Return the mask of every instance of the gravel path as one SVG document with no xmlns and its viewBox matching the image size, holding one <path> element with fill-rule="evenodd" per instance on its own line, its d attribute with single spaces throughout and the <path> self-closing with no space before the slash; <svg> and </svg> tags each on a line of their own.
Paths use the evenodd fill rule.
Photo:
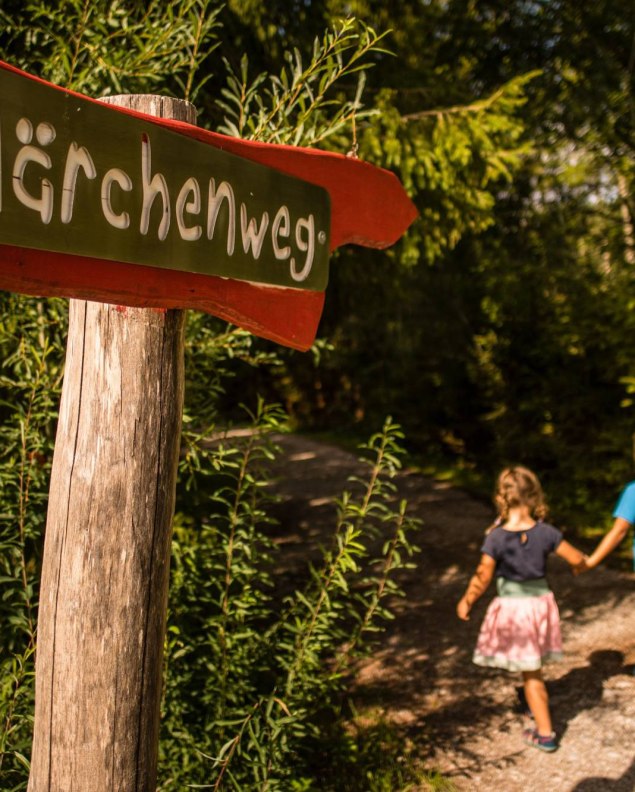
<svg viewBox="0 0 635 792">
<path fill-rule="evenodd" d="M 508 792 L 634 792 L 635 781 L 635 575 L 602 568 L 574 579 L 565 563 L 554 557 L 549 576 L 560 607 L 565 647 L 565 661 L 546 668 L 555 727 L 561 739 L 560 751 L 547 755 L 521 743 L 522 717 L 514 712 L 518 676 L 476 667 L 469 661 L 480 622 L 493 591 L 481 599 L 467 625 L 455 618 L 454 607 L 476 564 L 483 530 L 493 517 L 489 506 L 448 485 L 405 470 L 398 478 L 399 495 L 408 499 L 410 512 L 424 521 L 415 542 L 422 548 L 416 567 L 401 580 L 407 597 L 396 604 L 397 617 L 382 635 L 377 650 L 358 670 L 353 693 L 358 707 L 381 715 L 398 726 L 427 767 L 439 769 L 462 792 L 497 789 Z M 284 544 L 287 575 L 301 569 L 333 524 L 333 498 L 340 495 L 350 475 L 363 473 L 363 468 L 353 455 L 334 447 L 299 436 L 283 435 L 276 438 L 283 450 L 275 467 L 276 481 L 273 487 L 282 499 L 274 509 L 282 527 L 278 539 Z"/>
</svg>

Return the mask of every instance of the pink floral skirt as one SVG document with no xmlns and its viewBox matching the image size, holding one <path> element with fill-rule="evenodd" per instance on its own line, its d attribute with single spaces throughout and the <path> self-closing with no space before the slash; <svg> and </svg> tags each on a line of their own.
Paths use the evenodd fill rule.
<svg viewBox="0 0 635 792">
<path fill-rule="evenodd" d="M 553 593 L 549 591 L 538 596 L 496 596 L 488 607 L 481 627 L 473 657 L 474 663 L 481 666 L 501 668 L 511 671 L 534 671 L 540 669 L 545 662 L 562 659 L 562 643 L 558 608 Z"/>
</svg>

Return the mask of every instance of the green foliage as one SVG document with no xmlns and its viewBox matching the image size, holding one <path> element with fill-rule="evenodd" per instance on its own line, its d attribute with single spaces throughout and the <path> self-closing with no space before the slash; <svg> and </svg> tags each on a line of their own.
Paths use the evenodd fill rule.
<svg viewBox="0 0 635 792">
<path fill-rule="evenodd" d="M 259 403 L 246 431 L 219 431 L 217 408 L 224 378 L 239 359 L 250 365 L 267 365 L 269 359 L 252 353 L 250 336 L 242 331 L 215 332 L 198 316 L 192 314 L 188 328 L 188 396 L 174 541 L 161 754 L 162 789 L 182 789 L 190 783 L 213 784 L 218 788 L 285 789 L 290 777 L 311 777 L 311 759 L 325 711 L 339 707 L 346 669 L 388 614 L 387 599 L 399 593 L 393 576 L 406 565 L 413 548 L 407 536 L 415 524 L 405 514 L 404 504 L 390 505 L 393 490 L 388 479 L 400 467 L 399 429 L 390 421 L 365 449 L 372 457 L 367 482 L 352 482 L 354 489 L 341 499 L 334 550 L 325 553 L 324 568 L 310 572 L 311 585 L 280 600 L 272 588 L 277 553 L 268 533 L 266 467 L 275 452 L 269 434 L 281 430 L 286 419 L 279 408 Z M 62 301 L 41 302 L 5 295 L 0 347 L 5 357 L 2 382 L 3 445 L 0 468 L 3 634 L 0 697 L 0 775 L 4 789 L 26 788 L 33 708 L 33 654 L 40 551 L 62 367 L 60 355 L 65 313 Z M 207 391 L 207 409 L 197 413 L 204 387 Z M 383 548 L 370 547 L 382 536 Z"/>
<path fill-rule="evenodd" d="M 3 789 L 24 789 L 30 751 L 33 698 L 33 666 L 41 550 L 61 380 L 66 321 L 64 301 L 40 300 L 5 294 L 1 295 L 0 352 L 0 419 L 3 431 L 0 452 L 0 616 L 4 630 L 0 644 L 0 774 Z M 116 1 L 90 2 L 71 0 L 62 3 L 36 0 L 27 3 L 5 2 L 0 10 L 0 55 L 10 62 L 64 86 L 96 95 L 121 91 L 146 91 L 170 77 L 186 97 L 193 97 L 197 69 L 216 45 L 215 32 L 219 3 L 197 0 L 167 4 L 154 2 L 144 5 Z"/>
<path fill-rule="evenodd" d="M 233 437 L 229 448 L 222 434 L 200 445 L 209 462 L 190 480 L 186 514 L 179 511 L 176 522 L 167 654 L 167 682 L 161 746 L 163 774 L 161 790 L 181 789 L 189 782 L 205 788 L 288 790 L 291 780 L 329 772 L 312 764 L 317 753 L 327 753 L 334 735 L 324 728 L 340 710 L 346 671 L 390 613 L 386 604 L 400 593 L 394 575 L 409 565 L 414 548 L 408 536 L 417 523 L 405 515 L 405 504 L 392 504 L 394 488 L 389 480 L 400 466 L 399 427 L 387 420 L 382 432 L 372 437 L 365 450 L 370 456 L 367 479 L 353 481 L 338 504 L 337 524 L 331 547 L 324 551 L 322 566 L 310 567 L 307 586 L 285 594 L 278 572 L 274 587 L 274 570 L 280 568 L 280 551 L 268 535 L 266 465 L 273 452 L 270 434 L 281 429 L 284 417 L 277 408 L 260 404 L 247 431 Z M 213 487 L 205 480 L 210 470 L 215 470 Z"/>
<path fill-rule="evenodd" d="M 412 265 L 421 259 L 429 263 L 436 261 L 469 233 L 480 233 L 494 222 L 493 208 L 497 189 L 511 181 L 530 150 L 529 141 L 523 139 L 524 126 L 518 112 L 526 100 L 524 93 L 528 82 L 535 76 L 535 72 L 512 80 L 485 99 L 460 106 L 424 110 L 402 114 L 399 109 L 398 89 L 381 89 L 376 102 L 378 112 L 372 123 L 365 128 L 360 145 L 360 155 L 396 171 L 408 192 L 414 197 L 422 219 L 411 232 L 401 253 L 401 262 Z"/>
<path fill-rule="evenodd" d="M 63 347 L 65 316 L 63 303 L 57 300 L 47 301 L 26 300 L 3 292 L 0 296 L 0 358 L 3 362 L 0 378 L 0 419 L 2 426 L 2 445 L 0 449 L 0 622 L 3 626 L 0 646 L 0 777 L 5 790 L 22 788 L 30 754 L 33 701 L 33 665 L 36 629 L 37 594 L 39 586 L 41 547 L 62 372 L 61 351 Z"/>
<path fill-rule="evenodd" d="M 333 546 L 325 554 L 323 568 L 311 568 L 313 596 L 295 605 L 291 633 L 295 634 L 291 665 L 288 669 L 285 694 L 289 696 L 299 683 L 295 677 L 317 674 L 322 664 L 320 652 L 312 651 L 312 645 L 321 646 L 314 636 L 321 632 L 342 643 L 342 649 L 337 655 L 332 671 L 337 675 L 347 668 L 358 644 L 375 629 L 375 619 L 391 619 L 391 614 L 384 606 L 384 598 L 400 593 L 392 577 L 396 570 L 409 567 L 409 562 L 401 555 L 404 548 L 409 557 L 415 549 L 407 540 L 407 535 L 414 526 L 414 521 L 406 517 L 406 503 L 401 501 L 396 507 L 390 500 L 395 490 L 390 479 L 400 467 L 401 449 L 398 442 L 403 437 L 398 426 L 388 418 L 381 433 L 373 435 L 368 443 L 362 447 L 372 458 L 368 481 L 352 480 L 359 486 L 358 498 L 346 491 L 338 504 L 338 518 Z M 343 622 L 334 601 L 334 594 L 346 595 L 349 591 L 351 574 L 355 580 L 353 598 L 357 605 L 352 625 L 346 617 Z M 383 536 L 380 556 L 365 564 L 370 554 L 368 542 L 377 535 Z M 386 524 L 394 527 L 388 539 L 380 527 Z M 289 641 L 282 638 L 281 647 L 291 649 Z"/>
<path fill-rule="evenodd" d="M 369 55 L 384 52 L 380 44 L 385 34 L 378 34 L 370 27 L 359 24 L 355 19 L 347 19 L 338 23 L 320 39 L 314 39 L 311 60 L 306 65 L 298 48 L 285 53 L 285 64 L 278 74 L 260 73 L 250 84 L 248 74 L 248 59 L 246 54 L 241 58 L 240 75 L 234 74 L 228 62 L 228 85 L 222 92 L 223 99 L 217 103 L 226 113 L 222 131 L 234 136 L 268 142 L 296 145 L 314 145 L 330 137 L 369 115 L 368 111 L 362 111 L 361 99 Z M 351 75 L 358 76 L 354 96 L 348 100 L 341 92 L 335 93 L 335 87 Z"/>
<path fill-rule="evenodd" d="M 625 478 L 631 478 L 635 341 L 633 303 L 633 87 L 631 9 L 625 0 L 545 3 L 357 0 L 353 22 L 347 0 L 292 1 L 200 0 L 168 2 L 4 0 L 0 13 L 0 54 L 11 62 L 61 84 L 90 94 L 159 91 L 196 99 L 205 125 L 221 124 L 226 132 L 265 141 L 328 146 L 396 170 L 420 210 L 421 218 L 389 254 L 344 250 L 333 267 L 319 345 L 313 357 L 280 351 L 199 314 L 188 317 L 187 394 L 166 663 L 167 683 L 162 751 L 162 789 L 181 789 L 191 782 L 208 788 L 333 789 L 344 775 L 353 789 L 400 789 L 422 781 L 385 728 L 352 730 L 340 694 L 352 661 L 383 617 L 401 564 L 407 564 L 410 524 L 388 486 L 397 429 L 391 424 L 372 440 L 370 476 L 340 499 L 334 540 L 298 592 L 281 588 L 267 507 L 266 465 L 273 450 L 269 438 L 284 419 L 256 394 L 275 392 L 299 423 L 368 432 L 389 412 L 404 428 L 412 448 L 429 458 L 432 451 L 483 480 L 500 463 L 523 461 L 539 471 L 558 511 L 590 521 L 606 513 Z M 4 625 L 0 654 L 0 771 L 3 789 L 24 789 L 29 754 L 34 631 L 41 544 L 64 335 L 62 303 L 3 296 L 0 353 L 4 362 L 0 383 L 0 608 Z M 254 409 L 249 432 L 225 431 L 228 416 L 243 423 L 242 401 Z M 333 763 L 319 779 L 326 754 Z"/>
<path fill-rule="evenodd" d="M 331 747 L 328 764 L 319 786 L 297 787 L 312 792 L 323 790 L 337 792 L 455 792 L 454 785 L 435 771 L 427 771 L 422 769 L 416 755 L 415 745 L 392 725 L 372 711 L 361 713 L 353 711 L 343 728 L 340 722 L 335 722 L 330 741 Z"/>
<path fill-rule="evenodd" d="M 63 0 L 29 0 L 0 10 L 0 21 L 3 31 L 0 37 L 0 52 L 15 65 L 32 71 L 36 69 L 40 76 L 62 86 L 96 96 L 118 93 L 150 93 L 155 86 L 164 87 L 167 74 L 174 80 L 181 98 L 194 100 L 206 81 L 197 79 L 198 67 L 217 45 L 218 15 L 222 5 L 216 0 L 184 0 L 166 3 L 155 0 L 142 4 L 118 0 Z"/>
</svg>

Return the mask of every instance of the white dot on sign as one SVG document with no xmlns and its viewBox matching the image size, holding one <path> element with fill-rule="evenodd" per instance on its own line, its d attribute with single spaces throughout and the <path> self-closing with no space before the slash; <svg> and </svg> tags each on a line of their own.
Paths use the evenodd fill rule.
<svg viewBox="0 0 635 792">
<path fill-rule="evenodd" d="M 16 135 L 19 141 L 25 145 L 29 144 L 31 142 L 33 134 L 33 127 L 28 118 L 21 118 L 16 125 Z"/>
<path fill-rule="evenodd" d="M 53 142 L 56 136 L 56 130 L 49 122 L 42 122 L 37 126 L 36 135 L 37 140 L 40 145 L 45 146 Z"/>
<path fill-rule="evenodd" d="M 320 244 L 324 244 L 326 241 L 326 234 L 324 231 L 320 231 L 318 235 L 318 240 Z"/>
</svg>

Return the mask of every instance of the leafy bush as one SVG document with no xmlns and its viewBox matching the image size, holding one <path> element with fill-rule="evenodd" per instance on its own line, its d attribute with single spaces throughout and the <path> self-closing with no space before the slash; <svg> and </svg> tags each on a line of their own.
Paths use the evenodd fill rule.
<svg viewBox="0 0 635 792">
<path fill-rule="evenodd" d="M 41 543 L 46 515 L 46 504 L 62 370 L 61 352 L 65 321 L 63 301 L 25 300 L 14 295 L 0 293 L 0 359 L 4 360 L 0 379 L 0 420 L 2 424 L 2 443 L 0 447 L 0 621 L 3 625 L 0 645 L 0 775 L 3 789 L 17 789 L 28 770 L 32 728 L 34 657 L 37 603 L 40 571 Z"/>
<path fill-rule="evenodd" d="M 338 502 L 337 522 L 331 548 L 324 551 L 322 565 L 309 568 L 308 585 L 281 598 L 275 596 L 272 583 L 279 552 L 268 535 L 266 467 L 274 452 L 269 435 L 282 428 L 284 417 L 277 407 L 258 405 L 249 431 L 226 446 L 222 438 L 198 446 L 196 456 L 205 455 L 209 462 L 193 477 L 186 454 L 183 467 L 189 474 L 188 513 L 179 512 L 176 521 L 167 650 L 167 688 L 161 745 L 163 768 L 161 790 L 179 790 L 188 782 L 214 789 L 224 788 L 282 790 L 298 779 L 318 772 L 312 760 L 333 738 L 333 728 L 324 725 L 342 720 L 338 717 L 348 669 L 384 618 L 390 618 L 386 599 L 399 593 L 393 576 L 408 563 L 414 548 L 407 537 L 416 523 L 405 514 L 405 503 L 394 504 L 391 477 L 400 465 L 399 428 L 389 421 L 365 448 L 370 455 L 367 480 L 356 480 Z M 372 552 L 379 538 L 378 553 Z"/>
</svg>

